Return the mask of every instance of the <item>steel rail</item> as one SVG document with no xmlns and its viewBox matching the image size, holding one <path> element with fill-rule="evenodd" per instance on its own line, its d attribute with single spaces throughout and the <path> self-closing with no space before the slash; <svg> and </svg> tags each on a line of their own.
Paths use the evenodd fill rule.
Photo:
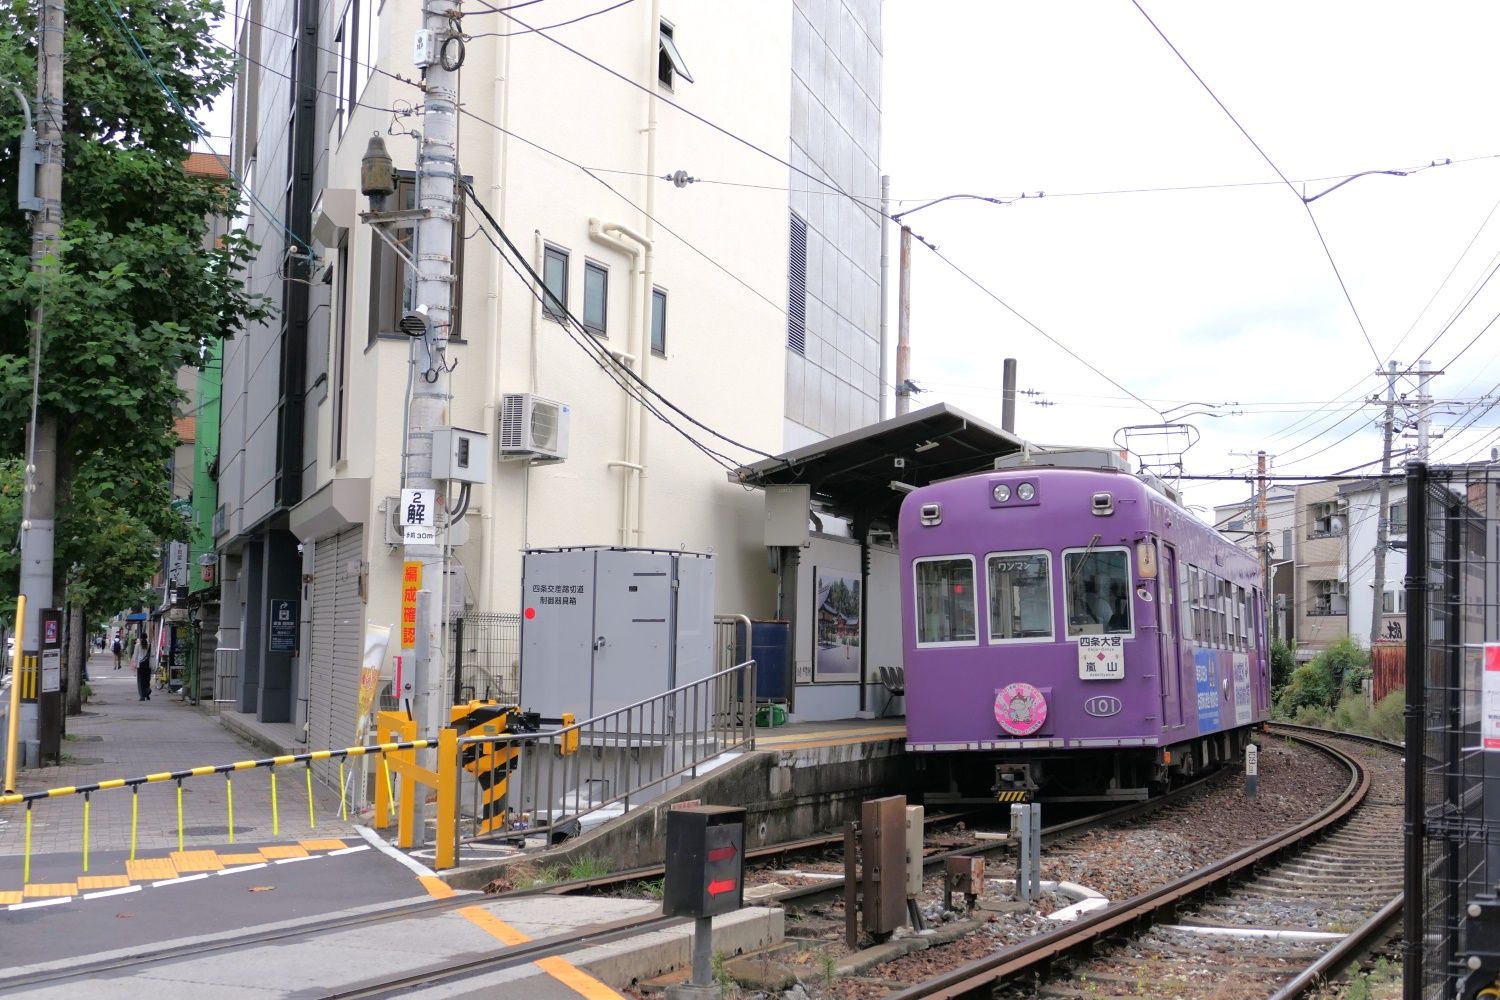
<svg viewBox="0 0 1500 1000">
<path fill-rule="evenodd" d="M 1163 886 L 1141 894 L 1068 925 L 964 965 L 889 996 L 885 1000 L 917 1000 L 924 997 L 945 1000 L 987 995 L 998 983 L 1036 969 L 1076 949 L 1091 945 L 1106 935 L 1137 923 L 1149 923 L 1156 913 L 1183 904 L 1227 882 L 1257 864 L 1304 843 L 1346 819 L 1364 800 L 1371 786 L 1371 775 L 1360 762 L 1331 746 L 1303 737 L 1307 744 L 1350 768 L 1350 782 L 1336 800 L 1315 816 L 1294 827 Z"/>
<path fill-rule="evenodd" d="M 1358 928 L 1336 944 L 1269 998 L 1269 1000 L 1295 1000 L 1329 980 L 1332 976 L 1367 952 L 1372 944 L 1384 936 L 1402 916 L 1404 896 L 1398 894 Z"/>
</svg>

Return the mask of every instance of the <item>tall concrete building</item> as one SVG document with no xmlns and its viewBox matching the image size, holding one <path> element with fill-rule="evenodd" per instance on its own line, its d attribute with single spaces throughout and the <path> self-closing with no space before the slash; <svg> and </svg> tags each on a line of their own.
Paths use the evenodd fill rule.
<svg viewBox="0 0 1500 1000">
<path fill-rule="evenodd" d="M 718 610 L 768 617 L 776 610 L 775 579 L 767 568 L 761 497 L 737 485 L 688 436 L 739 463 L 878 419 L 880 5 L 876 0 L 656 0 L 605 11 L 580 0 L 555 0 L 508 15 L 465 3 L 458 167 L 478 198 L 544 281 L 546 294 L 578 317 L 591 339 L 681 409 L 747 449 L 674 417 L 674 428 L 625 395 L 542 295 L 498 254 L 476 203 L 463 204 L 451 255 L 456 259 L 450 424 L 489 432 L 493 450 L 502 416 L 527 406 L 567 424 L 532 424 L 508 455 L 487 455 L 490 484 L 474 488 L 467 517 L 452 534 L 451 613 L 520 611 L 521 551 L 531 547 L 605 543 L 714 552 Z M 353 739 L 358 670 L 366 626 L 398 623 L 403 549 L 393 516 L 402 479 L 405 398 L 433 362 L 396 325 L 412 304 L 412 270 L 361 218 L 360 161 L 373 134 L 382 135 L 399 172 L 398 208 L 416 205 L 417 70 L 411 62 L 420 6 L 379 0 L 238 0 L 233 167 L 251 188 L 243 221 L 263 247 L 247 279 L 279 305 L 276 316 L 224 345 L 218 515 L 223 647 L 238 649 L 237 709 L 315 744 L 341 746 Z M 409 248 L 412 230 L 397 225 L 392 239 Z"/>
</svg>

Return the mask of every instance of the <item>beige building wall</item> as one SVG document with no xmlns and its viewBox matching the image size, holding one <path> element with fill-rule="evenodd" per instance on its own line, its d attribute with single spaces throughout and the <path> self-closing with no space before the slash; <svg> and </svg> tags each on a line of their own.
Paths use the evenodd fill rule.
<svg viewBox="0 0 1500 1000">
<path fill-rule="evenodd" d="M 1316 483 L 1298 487 L 1296 509 L 1295 615 L 1298 659 L 1307 659 L 1348 634 L 1347 528 L 1348 522 L 1346 503 L 1340 498 L 1337 483 Z"/>
</svg>

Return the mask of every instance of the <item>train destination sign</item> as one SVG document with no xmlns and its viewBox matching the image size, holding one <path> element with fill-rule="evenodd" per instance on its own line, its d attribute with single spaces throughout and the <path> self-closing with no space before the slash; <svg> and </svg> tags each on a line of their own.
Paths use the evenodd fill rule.
<svg viewBox="0 0 1500 1000">
<path fill-rule="evenodd" d="M 1078 675 L 1081 680 L 1114 680 L 1124 678 L 1123 635 L 1094 635 L 1086 634 L 1078 636 Z"/>
</svg>

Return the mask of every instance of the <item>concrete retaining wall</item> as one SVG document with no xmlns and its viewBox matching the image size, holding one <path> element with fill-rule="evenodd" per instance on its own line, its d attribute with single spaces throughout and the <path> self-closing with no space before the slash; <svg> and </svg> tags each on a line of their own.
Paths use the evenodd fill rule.
<svg viewBox="0 0 1500 1000">
<path fill-rule="evenodd" d="M 820 747 L 751 752 L 611 822 L 556 847 L 517 858 L 463 867 L 440 875 L 457 888 L 480 888 L 517 861 L 544 866 L 565 864 L 583 857 L 606 858 L 611 871 L 662 863 L 664 859 L 667 815 L 673 802 L 698 799 L 704 804 L 745 806 L 747 849 L 833 831 L 857 816 L 863 800 L 890 794 L 913 794 L 922 787 L 914 758 L 905 754 L 901 739 Z"/>
</svg>

